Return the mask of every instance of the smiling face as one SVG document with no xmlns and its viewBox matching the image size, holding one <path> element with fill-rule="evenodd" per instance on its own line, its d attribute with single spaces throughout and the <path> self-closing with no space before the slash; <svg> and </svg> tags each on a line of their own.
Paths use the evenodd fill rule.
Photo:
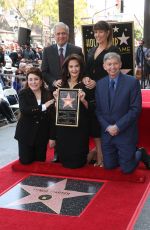
<svg viewBox="0 0 150 230">
<path fill-rule="evenodd" d="M 70 60 L 68 64 L 68 71 L 70 75 L 70 76 L 73 81 L 78 80 L 78 79 L 80 72 L 80 65 L 78 61 L 74 59 L 75 60 Z"/>
<path fill-rule="evenodd" d="M 68 39 L 69 39 L 69 35 L 65 28 L 61 27 L 56 27 L 55 32 L 54 36 L 55 34 L 55 39 L 56 43 L 60 46 L 62 46 L 67 43 Z"/>
<path fill-rule="evenodd" d="M 96 40 L 97 43 L 100 44 L 107 43 L 107 39 L 109 34 L 109 31 L 99 30 L 95 30 L 94 32 L 94 36 Z"/>
<path fill-rule="evenodd" d="M 121 67 L 122 64 L 121 61 L 120 62 L 117 58 L 113 57 L 113 58 L 108 59 L 104 62 L 103 66 L 105 70 L 106 70 L 109 76 L 113 79 L 119 74 Z"/>
<path fill-rule="evenodd" d="M 28 87 L 34 92 L 39 91 L 42 85 L 42 81 L 39 76 L 38 76 L 34 74 L 30 73 L 28 76 L 27 83 L 28 83 Z"/>
</svg>

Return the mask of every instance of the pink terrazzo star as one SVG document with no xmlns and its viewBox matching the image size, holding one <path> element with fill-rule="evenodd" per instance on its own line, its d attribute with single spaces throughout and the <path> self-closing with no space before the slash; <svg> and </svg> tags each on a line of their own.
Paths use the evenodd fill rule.
<svg viewBox="0 0 150 230">
<path fill-rule="evenodd" d="M 67 107 L 68 106 L 72 108 L 73 108 L 72 102 L 76 99 L 70 97 L 70 94 L 68 93 L 66 98 L 60 98 L 62 99 L 64 103 L 63 108 Z"/>
<path fill-rule="evenodd" d="M 61 181 L 53 184 L 47 187 L 40 187 L 24 185 L 21 184 L 20 187 L 29 193 L 31 193 L 25 197 L 18 200 L 7 205 L 8 207 L 10 206 L 14 206 L 24 204 L 29 204 L 39 202 L 41 202 L 54 211 L 58 214 L 59 214 L 61 209 L 62 203 L 64 198 L 69 198 L 81 196 L 93 195 L 93 193 L 78 192 L 76 191 L 69 190 L 65 190 L 67 179 L 65 179 Z"/>
</svg>

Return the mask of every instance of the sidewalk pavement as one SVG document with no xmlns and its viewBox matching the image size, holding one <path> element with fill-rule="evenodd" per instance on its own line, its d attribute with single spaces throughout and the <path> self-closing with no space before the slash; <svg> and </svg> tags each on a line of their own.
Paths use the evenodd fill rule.
<svg viewBox="0 0 150 230">
<path fill-rule="evenodd" d="M 0 128 L 0 168 L 13 161 L 17 159 L 18 159 L 18 144 L 16 140 L 14 138 L 15 131 L 16 125 L 16 123 L 12 123 L 14 124 L 5 125 L 1 127 Z"/>
</svg>

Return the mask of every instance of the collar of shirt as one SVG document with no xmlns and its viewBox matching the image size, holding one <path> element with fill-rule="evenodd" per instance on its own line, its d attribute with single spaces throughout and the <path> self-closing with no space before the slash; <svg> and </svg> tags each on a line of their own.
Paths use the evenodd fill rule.
<svg viewBox="0 0 150 230">
<path fill-rule="evenodd" d="M 65 57 L 66 50 L 67 44 L 67 42 L 64 46 L 60 46 L 57 44 L 58 51 L 59 55 L 60 53 L 59 49 L 62 48 L 63 48 L 63 56 Z"/>
<path fill-rule="evenodd" d="M 111 80 L 114 80 L 115 84 L 114 85 L 115 90 L 118 82 L 118 77 L 120 76 L 117 76 L 114 78 L 109 77 L 109 86 L 110 88 L 110 84 Z"/>
</svg>

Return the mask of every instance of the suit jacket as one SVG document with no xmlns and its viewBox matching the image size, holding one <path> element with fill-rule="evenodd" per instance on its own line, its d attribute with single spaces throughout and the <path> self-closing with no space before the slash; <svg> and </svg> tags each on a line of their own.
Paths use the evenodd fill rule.
<svg viewBox="0 0 150 230">
<path fill-rule="evenodd" d="M 103 142 L 109 142 L 110 139 L 113 138 L 117 143 L 136 144 L 137 140 L 137 120 L 141 110 L 141 105 L 142 103 L 140 86 L 139 82 L 134 77 L 130 76 L 120 73 L 116 89 L 111 108 L 109 106 L 109 77 L 107 76 L 97 82 L 96 91 L 96 111 L 97 117 L 101 125 L 102 129 L 102 136 Z M 109 125 L 113 125 L 113 123 L 117 125 L 119 129 L 119 134 L 112 138 L 106 130 Z"/>
<path fill-rule="evenodd" d="M 52 104 L 46 111 L 42 111 L 42 105 L 38 105 L 36 98 L 34 94 L 31 89 L 27 88 L 20 91 L 19 96 L 19 105 L 21 114 L 17 124 L 15 135 L 15 138 L 19 141 L 28 145 L 32 146 L 36 143 L 47 144 L 47 143 L 50 138 L 55 139 L 55 112 L 54 107 Z M 43 104 L 47 101 L 51 99 L 51 94 L 48 90 L 44 89 L 42 89 L 41 100 L 41 104 Z"/>
<path fill-rule="evenodd" d="M 45 81 L 49 86 L 50 90 L 54 89 L 53 88 L 52 85 L 54 81 L 60 79 L 61 77 L 61 69 L 59 56 L 58 51 L 57 44 L 55 44 L 48 47 L 44 48 L 43 52 L 42 65 L 41 67 L 43 76 Z M 66 48 L 66 52 L 65 57 L 66 57 L 71 54 L 76 53 L 74 54 L 78 54 L 83 57 L 82 49 L 79 47 L 72 44 L 68 43 Z"/>
</svg>

